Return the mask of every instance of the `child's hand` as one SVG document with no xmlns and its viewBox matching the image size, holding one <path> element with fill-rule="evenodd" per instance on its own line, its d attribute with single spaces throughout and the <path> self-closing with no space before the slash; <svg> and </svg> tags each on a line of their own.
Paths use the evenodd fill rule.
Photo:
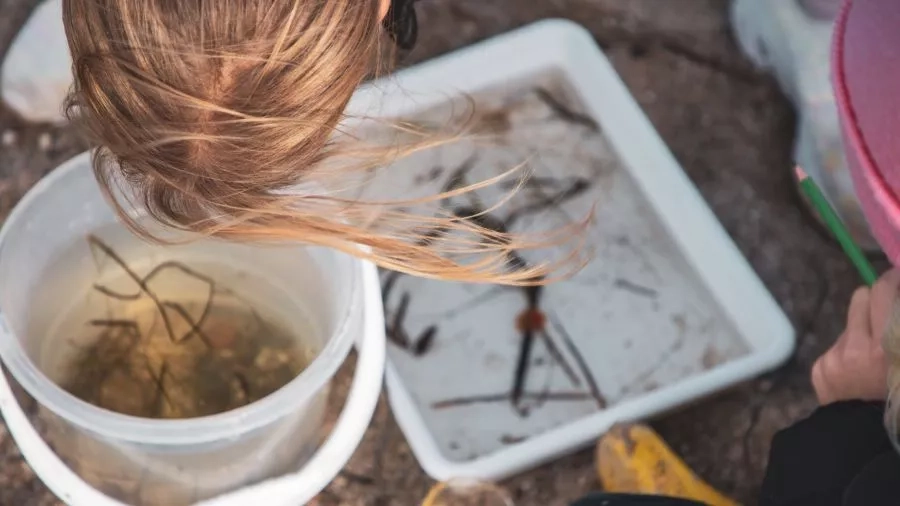
<svg viewBox="0 0 900 506">
<path fill-rule="evenodd" d="M 882 338 L 889 320 L 900 280 L 900 271 L 894 269 L 882 276 L 872 288 L 859 288 L 852 297 L 848 314 L 846 329 L 831 348 L 817 360 L 812 369 L 811 382 L 821 405 L 846 400 L 884 400 L 887 395 L 887 364 L 882 344 Z"/>
</svg>

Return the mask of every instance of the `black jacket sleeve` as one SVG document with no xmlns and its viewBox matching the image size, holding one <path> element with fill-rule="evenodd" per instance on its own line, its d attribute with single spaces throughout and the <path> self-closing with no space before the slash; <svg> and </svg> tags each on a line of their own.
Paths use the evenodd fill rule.
<svg viewBox="0 0 900 506">
<path fill-rule="evenodd" d="M 809 417 L 780 432 L 773 438 L 766 475 L 762 486 L 760 502 L 761 506 L 874 506 L 900 504 L 900 457 L 894 452 L 883 425 L 884 404 L 852 401 L 832 404 L 818 409 Z"/>
</svg>

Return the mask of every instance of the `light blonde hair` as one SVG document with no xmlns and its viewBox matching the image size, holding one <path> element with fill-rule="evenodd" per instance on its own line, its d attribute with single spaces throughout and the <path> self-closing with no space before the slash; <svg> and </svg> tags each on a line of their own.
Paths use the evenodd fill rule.
<svg viewBox="0 0 900 506">
<path fill-rule="evenodd" d="M 394 126 L 420 140 L 403 146 L 369 146 L 337 132 L 347 104 L 360 83 L 383 70 L 385 38 L 380 21 L 380 0 L 221 0 L 199 1 L 149 0 L 64 0 L 65 28 L 73 58 L 75 84 L 69 100 L 69 113 L 100 146 L 94 160 L 95 174 L 127 225 L 147 238 L 158 239 L 126 212 L 128 205 L 114 189 L 124 182 L 154 219 L 173 227 L 234 240 L 253 241 L 295 240 L 331 247 L 372 260 L 383 267 L 425 277 L 462 281 L 526 284 L 544 281 L 548 273 L 580 265 L 576 248 L 556 263 L 516 267 L 510 259 L 516 249 L 536 248 L 577 236 L 568 230 L 530 240 L 485 226 L 483 221 L 446 212 L 429 217 L 409 215 L 402 202 L 365 202 L 324 194 L 298 195 L 287 190 L 299 184 L 335 180 L 389 163 L 393 158 L 443 142 L 408 124 L 398 122 Z M 432 197 L 438 199 L 473 189 L 469 186 Z M 354 164 L 338 165 L 334 160 L 355 160 Z M 356 245 L 370 246 L 371 253 L 363 253 Z"/>
</svg>

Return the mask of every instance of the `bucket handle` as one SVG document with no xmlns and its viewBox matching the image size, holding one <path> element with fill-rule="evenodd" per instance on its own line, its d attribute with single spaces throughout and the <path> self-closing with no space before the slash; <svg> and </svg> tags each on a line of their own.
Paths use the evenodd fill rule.
<svg viewBox="0 0 900 506">
<path fill-rule="evenodd" d="M 364 309 L 363 330 L 357 343 L 358 359 L 354 376 L 345 405 L 329 437 L 300 471 L 271 479 L 198 503 L 197 506 L 233 506 L 250 504 L 285 505 L 305 504 L 323 490 L 345 465 L 361 441 L 374 413 L 382 386 L 385 361 L 385 326 L 379 280 L 375 266 L 369 262 L 361 262 Z M 93 488 L 63 463 L 38 433 L 17 401 L 4 374 L 0 370 L 0 409 L 9 431 L 18 445 L 23 456 L 37 475 L 57 497 L 69 505 L 112 506 L 128 506 Z M 13 339 L 0 315 L 0 338 Z"/>
</svg>

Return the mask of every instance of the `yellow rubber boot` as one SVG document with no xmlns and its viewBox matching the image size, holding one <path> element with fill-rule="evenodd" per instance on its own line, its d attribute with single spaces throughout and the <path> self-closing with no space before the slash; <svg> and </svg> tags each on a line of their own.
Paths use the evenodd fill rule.
<svg viewBox="0 0 900 506">
<path fill-rule="evenodd" d="M 714 506 L 738 506 L 738 503 L 720 493 L 695 475 L 692 471 L 671 449 L 655 431 L 643 424 L 615 426 L 597 442 L 596 463 L 599 479 L 605 492 L 657 495 L 688 499 Z"/>
</svg>

